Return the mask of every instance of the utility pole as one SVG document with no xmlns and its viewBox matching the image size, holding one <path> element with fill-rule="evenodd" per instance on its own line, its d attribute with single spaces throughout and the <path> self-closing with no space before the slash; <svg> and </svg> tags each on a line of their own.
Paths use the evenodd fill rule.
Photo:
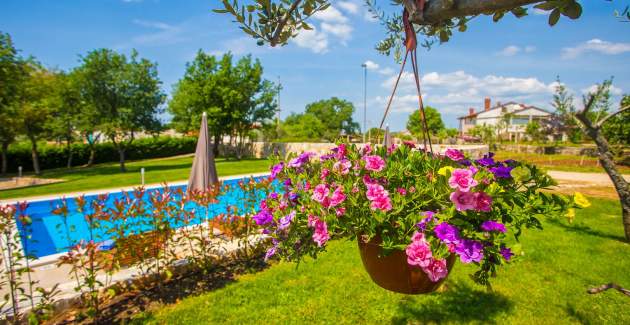
<svg viewBox="0 0 630 325">
<path fill-rule="evenodd" d="M 281 110 L 280 101 L 280 92 L 282 88 L 280 77 L 281 76 L 278 76 L 277 99 L 276 119 L 276 132 L 279 132 L 280 126 L 280 114 Z"/>
<path fill-rule="evenodd" d="M 367 65 L 368 64 L 364 63 L 360 66 L 364 68 L 364 106 L 363 127 L 363 143 L 366 143 L 367 123 L 366 110 L 367 112 L 366 106 L 367 106 L 366 102 L 367 94 Z"/>
</svg>

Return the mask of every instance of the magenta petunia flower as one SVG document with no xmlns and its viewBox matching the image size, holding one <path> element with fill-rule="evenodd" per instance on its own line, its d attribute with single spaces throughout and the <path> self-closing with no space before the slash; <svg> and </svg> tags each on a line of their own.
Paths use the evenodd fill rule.
<svg viewBox="0 0 630 325">
<path fill-rule="evenodd" d="M 273 216 L 271 212 L 265 209 L 262 210 L 252 217 L 254 221 L 255 221 L 257 225 L 261 226 L 269 224 L 273 222 Z"/>
<path fill-rule="evenodd" d="M 320 203 L 323 203 L 328 196 L 330 191 L 327 185 L 325 184 L 318 184 L 313 190 L 312 199 Z"/>
<path fill-rule="evenodd" d="M 459 150 L 451 148 L 448 148 L 445 153 L 445 155 L 449 158 L 454 161 L 459 161 L 465 159 L 464 153 Z"/>
<path fill-rule="evenodd" d="M 385 212 L 386 212 L 392 209 L 391 199 L 387 196 L 381 196 L 371 201 L 370 208 L 373 210 L 381 210 Z"/>
<path fill-rule="evenodd" d="M 326 168 L 323 168 L 320 175 L 320 179 L 324 180 L 330 173 L 330 170 Z"/>
<path fill-rule="evenodd" d="M 397 188 L 397 191 L 400 195 L 405 196 L 407 193 L 406 189 L 402 188 Z"/>
<path fill-rule="evenodd" d="M 483 192 L 476 192 L 478 193 L 474 193 L 475 203 L 475 209 L 479 211 L 482 211 L 487 212 L 491 211 L 492 199 L 492 197 L 487 194 Z"/>
<path fill-rule="evenodd" d="M 370 155 L 363 158 L 366 164 L 365 167 L 367 170 L 372 171 L 378 172 L 382 171 L 385 167 L 385 161 L 380 156 L 376 155 Z"/>
<path fill-rule="evenodd" d="M 491 220 L 487 220 L 482 223 L 481 228 L 483 231 L 490 232 L 500 232 L 505 233 L 507 230 L 504 224 Z"/>
<path fill-rule="evenodd" d="M 334 207 L 344 202 L 346 198 L 346 197 L 343 191 L 343 187 L 342 186 L 338 186 L 334 191 L 331 197 L 330 202 L 330 206 Z"/>
<path fill-rule="evenodd" d="M 317 247 L 322 247 L 330 238 L 330 237 L 327 230 L 327 226 L 326 222 L 319 219 L 315 220 L 314 225 L 315 230 L 312 237 L 313 241 L 319 246 Z"/>
<path fill-rule="evenodd" d="M 480 262 L 483 258 L 483 246 L 480 242 L 472 240 L 464 240 L 455 246 L 455 251 L 460 257 L 461 262 L 463 263 Z"/>
<path fill-rule="evenodd" d="M 293 159 L 289 162 L 288 167 L 295 168 L 303 167 L 302 166 L 303 164 L 308 162 L 312 156 L 315 156 L 316 154 L 312 152 L 305 152 L 301 154 L 298 157 Z"/>
<path fill-rule="evenodd" d="M 284 164 L 285 163 L 281 162 L 272 167 L 271 169 L 271 173 L 270 177 L 273 179 L 275 179 L 279 173 L 283 170 Z"/>
<path fill-rule="evenodd" d="M 432 259 L 431 263 L 427 266 L 422 268 L 432 282 L 436 282 L 443 278 L 444 278 L 448 275 L 448 271 L 447 264 L 445 259 Z"/>
<path fill-rule="evenodd" d="M 474 194 L 469 192 L 463 192 L 458 190 L 450 194 L 450 200 L 455 204 L 456 210 L 460 211 L 464 211 L 474 209 L 476 205 L 476 202 Z"/>
<path fill-rule="evenodd" d="M 506 261 L 510 261 L 511 257 L 515 254 L 512 253 L 511 249 L 504 246 L 501 246 L 500 253 Z"/>
<path fill-rule="evenodd" d="M 472 170 L 468 169 L 454 169 L 452 172 L 448 182 L 450 187 L 456 189 L 463 192 L 467 192 L 473 187 L 477 185 L 478 183 L 473 177 L 474 174 Z"/>
</svg>

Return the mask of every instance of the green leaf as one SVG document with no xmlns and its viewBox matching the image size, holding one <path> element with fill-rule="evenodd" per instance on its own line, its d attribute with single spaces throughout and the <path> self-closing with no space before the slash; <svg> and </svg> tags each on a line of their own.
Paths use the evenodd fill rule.
<svg viewBox="0 0 630 325">
<path fill-rule="evenodd" d="M 563 7 L 562 14 L 572 19 L 576 19 L 580 17 L 582 13 L 582 6 L 578 3 L 574 1 L 564 8 Z"/>
<path fill-rule="evenodd" d="M 503 11 L 497 11 L 499 12 L 495 12 L 493 16 L 493 21 L 496 22 L 497 22 L 504 16 L 505 12 Z"/>
<path fill-rule="evenodd" d="M 548 22 L 550 26 L 554 26 L 559 20 L 560 16 L 560 10 L 557 8 L 555 8 L 550 14 Z"/>
</svg>

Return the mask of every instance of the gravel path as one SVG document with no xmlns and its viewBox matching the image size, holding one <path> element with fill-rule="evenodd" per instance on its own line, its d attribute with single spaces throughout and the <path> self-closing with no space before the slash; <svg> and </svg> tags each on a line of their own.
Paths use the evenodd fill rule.
<svg viewBox="0 0 630 325">
<path fill-rule="evenodd" d="M 548 174 L 555 179 L 563 183 L 572 181 L 582 183 L 590 183 L 594 185 L 607 186 L 612 186 L 612 183 L 609 177 L 606 173 L 588 173 L 576 172 L 554 171 L 548 171 Z M 630 175 L 624 175 L 624 178 L 630 182 Z"/>
</svg>

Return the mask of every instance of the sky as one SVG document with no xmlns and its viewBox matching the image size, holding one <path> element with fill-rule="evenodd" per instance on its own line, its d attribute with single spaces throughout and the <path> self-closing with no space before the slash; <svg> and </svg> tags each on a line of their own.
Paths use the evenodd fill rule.
<svg viewBox="0 0 630 325">
<path fill-rule="evenodd" d="M 363 126 L 364 102 L 364 79 L 363 63 L 367 64 L 367 128 L 379 125 L 399 67 L 393 58 L 378 54 L 374 46 L 384 36 L 385 28 L 368 13 L 363 0 L 332 0 L 331 8 L 310 19 L 315 30 L 301 34 L 286 46 L 279 48 L 261 47 L 243 33 L 228 15 L 213 13 L 220 5 L 218 0 L 197 1 L 138 0 L 46 1 L 3 0 L 0 6 L 0 31 L 10 34 L 22 55 L 33 56 L 50 68 L 71 69 L 79 64 L 80 56 L 94 49 L 107 47 L 128 55 L 135 48 L 140 56 L 156 62 L 165 93 L 170 94 L 173 85 L 183 76 L 186 63 L 192 61 L 199 50 L 218 56 L 230 51 L 237 57 L 249 54 L 261 61 L 266 79 L 281 83 L 280 106 L 282 119 L 293 112 L 302 112 L 308 103 L 335 96 L 351 101 L 356 107 L 354 118 Z M 548 26 L 546 13 L 530 9 L 530 15 L 520 19 L 509 16 L 495 24 L 489 16 L 475 17 L 464 34 L 456 31 L 448 43 L 433 46 L 430 50 L 419 48 L 418 55 L 425 104 L 437 108 L 447 126 L 456 128 L 458 116 L 466 115 L 470 106 L 478 110 L 483 106 L 483 97 L 490 97 L 493 103 L 513 101 L 552 110 L 550 104 L 558 75 L 574 96 L 576 104 L 581 108 L 581 97 L 606 78 L 614 77 L 612 92 L 616 108 L 620 96 L 630 92 L 630 22 L 620 22 L 613 14 L 615 9 L 622 9 L 629 1 L 590 0 L 581 2 L 584 8 L 582 17 L 576 21 L 562 18 L 555 27 Z M 404 130 L 409 115 L 418 105 L 409 65 L 403 77 L 386 122 L 393 131 Z M 376 4 L 386 10 L 399 10 L 387 0 L 376 0 Z"/>
</svg>

